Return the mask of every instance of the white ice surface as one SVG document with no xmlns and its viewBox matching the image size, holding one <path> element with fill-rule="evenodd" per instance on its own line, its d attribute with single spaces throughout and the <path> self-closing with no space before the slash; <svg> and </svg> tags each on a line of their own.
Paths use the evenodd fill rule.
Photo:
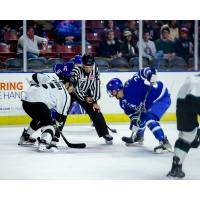
<svg viewBox="0 0 200 200">
<path fill-rule="evenodd" d="M 118 133 L 113 133 L 114 139 L 114 145 L 105 145 L 103 139 L 98 137 L 94 129 L 88 125 L 80 126 L 65 126 L 63 133 L 70 142 L 85 142 L 87 145 L 86 149 L 71 149 L 66 147 L 65 143 L 60 139 L 59 153 L 45 153 L 37 152 L 35 147 L 19 147 L 17 144 L 20 136 L 23 130 L 23 126 L 16 126 L 0 127 L 0 180 L 11 179 L 31 179 L 31 180 L 35 179 L 39 180 L 44 179 L 55 179 L 59 180 L 63 179 L 72 180 L 74 179 L 95 180 L 138 180 L 142 179 L 149 180 L 167 180 L 166 175 L 169 170 L 170 171 L 173 153 L 161 154 L 157 154 L 153 153 L 153 148 L 158 145 L 158 141 L 154 137 L 150 131 L 146 130 L 145 135 L 145 141 L 143 146 L 135 147 L 126 147 L 121 140 L 121 136 L 129 136 L 128 124 L 120 125 L 113 124 L 109 126 L 117 129 Z M 186 173 L 186 179 L 200 179 L 200 149 L 191 149 L 188 156 L 185 161 L 183 169 Z M 173 146 L 177 137 L 176 124 L 172 123 L 162 123 L 163 128 L 170 142 Z M 39 136 L 40 132 L 37 132 L 34 136 Z"/>
</svg>

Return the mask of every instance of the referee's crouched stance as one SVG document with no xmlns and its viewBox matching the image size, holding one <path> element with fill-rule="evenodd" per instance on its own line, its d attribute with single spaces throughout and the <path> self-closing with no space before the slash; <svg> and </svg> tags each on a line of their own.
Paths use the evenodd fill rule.
<svg viewBox="0 0 200 200">
<path fill-rule="evenodd" d="M 72 71 L 71 76 L 71 81 L 75 87 L 74 92 L 71 96 L 71 104 L 75 101 L 77 101 L 85 110 L 90 117 L 94 124 L 96 130 L 99 137 L 103 137 L 105 140 L 107 144 L 112 144 L 113 137 L 109 134 L 105 120 L 100 110 L 100 107 L 97 102 L 100 98 L 100 82 L 99 73 L 97 68 L 95 65 L 94 57 L 93 57 L 89 55 L 83 55 L 82 60 L 82 65 L 77 66 L 76 65 Z"/>
</svg>

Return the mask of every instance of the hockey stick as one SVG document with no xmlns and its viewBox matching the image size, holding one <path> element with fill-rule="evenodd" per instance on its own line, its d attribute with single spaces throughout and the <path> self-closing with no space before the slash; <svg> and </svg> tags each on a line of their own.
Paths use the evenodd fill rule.
<svg viewBox="0 0 200 200">
<path fill-rule="evenodd" d="M 73 148 L 85 148 L 86 146 L 86 144 L 84 143 L 70 143 L 65 137 L 61 131 L 59 132 L 65 143 L 66 143 L 68 147 Z"/>
<path fill-rule="evenodd" d="M 133 142 L 133 136 L 135 133 L 133 130 L 130 137 L 123 136 L 122 138 L 122 142 L 123 141 L 128 144 L 132 144 Z M 151 82 L 147 92 L 146 93 L 143 103 L 143 105 L 145 105 L 147 98 L 151 90 L 153 84 Z M 139 121 L 141 116 L 142 110 L 140 110 L 137 118 L 136 124 L 138 125 Z"/>
<path fill-rule="evenodd" d="M 117 130 L 115 129 L 110 128 L 106 123 L 106 127 L 113 133 L 117 133 Z M 94 123 L 92 123 L 91 126 L 94 127 Z"/>
<path fill-rule="evenodd" d="M 115 129 L 110 128 L 106 123 L 107 128 L 113 133 L 117 133 L 117 130 Z"/>
</svg>

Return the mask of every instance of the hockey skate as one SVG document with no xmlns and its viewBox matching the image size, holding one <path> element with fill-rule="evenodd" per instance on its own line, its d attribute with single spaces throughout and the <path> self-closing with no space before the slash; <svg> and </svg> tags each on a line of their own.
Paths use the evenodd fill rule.
<svg viewBox="0 0 200 200">
<path fill-rule="evenodd" d="M 154 152 L 157 153 L 172 152 L 173 152 L 172 147 L 167 138 L 166 136 L 163 141 L 160 141 L 160 145 L 154 148 Z"/>
<path fill-rule="evenodd" d="M 108 144 L 113 144 L 113 137 L 110 135 L 108 134 L 102 137 L 105 139 L 105 143 Z"/>
<path fill-rule="evenodd" d="M 38 151 L 41 152 L 57 152 L 58 150 L 57 151 L 57 146 L 53 144 L 49 144 L 45 141 L 47 140 L 42 139 L 41 140 L 39 136 L 37 139 L 38 139 Z"/>
<path fill-rule="evenodd" d="M 140 136 L 136 134 L 131 138 L 130 136 L 130 138 L 126 137 L 123 137 L 122 139 L 125 143 L 126 141 L 126 146 L 138 146 L 136 145 L 142 146 L 144 141 L 144 137 L 142 136 Z"/>
<path fill-rule="evenodd" d="M 59 141 L 60 140 L 56 137 L 54 137 L 51 142 L 49 146 L 46 148 L 50 150 L 48 151 L 57 152 L 58 152 L 58 149 L 57 145 Z"/>
<path fill-rule="evenodd" d="M 22 134 L 18 143 L 18 145 L 25 146 L 30 146 L 35 144 L 36 140 L 37 139 L 33 138 L 28 134 L 26 129 L 25 128 Z"/>
<path fill-rule="evenodd" d="M 182 164 L 179 164 L 180 159 L 178 158 L 180 157 L 175 156 L 174 155 L 173 160 L 171 171 L 167 174 L 167 177 L 172 177 L 176 178 L 175 177 L 179 178 L 183 178 L 185 175 L 185 174 L 182 170 Z"/>
</svg>

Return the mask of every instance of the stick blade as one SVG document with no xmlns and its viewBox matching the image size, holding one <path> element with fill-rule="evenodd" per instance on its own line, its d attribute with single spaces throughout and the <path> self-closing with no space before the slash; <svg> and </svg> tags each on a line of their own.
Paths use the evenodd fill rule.
<svg viewBox="0 0 200 200">
<path fill-rule="evenodd" d="M 124 137 L 126 136 L 122 137 L 122 141 L 128 144 L 132 144 L 133 142 L 133 138 L 131 137 Z"/>
<path fill-rule="evenodd" d="M 86 144 L 84 143 L 71 143 L 67 145 L 71 148 L 78 148 L 83 149 L 81 148 L 86 148 Z"/>
</svg>

